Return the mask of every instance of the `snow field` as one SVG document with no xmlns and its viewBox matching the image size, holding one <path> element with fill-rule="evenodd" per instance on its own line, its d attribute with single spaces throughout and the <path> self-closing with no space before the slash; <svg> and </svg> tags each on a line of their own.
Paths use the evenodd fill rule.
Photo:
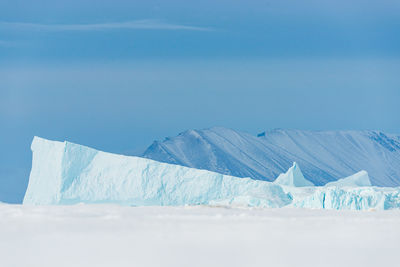
<svg viewBox="0 0 400 267">
<path fill-rule="evenodd" d="M 273 209 L 211 207 L 204 206 L 186 207 L 126 207 L 114 205 L 32 206 L 0 204 L 0 246 L 1 266 L 48 267 L 130 266 L 200 266 L 324 266 L 393 266 L 398 260 L 398 254 L 400 234 L 400 210 L 364 212 L 293 209 L 289 208 Z"/>
</svg>

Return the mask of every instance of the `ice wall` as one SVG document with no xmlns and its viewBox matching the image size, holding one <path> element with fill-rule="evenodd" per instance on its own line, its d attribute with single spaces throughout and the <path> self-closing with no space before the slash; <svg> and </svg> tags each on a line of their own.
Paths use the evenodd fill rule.
<svg viewBox="0 0 400 267">
<path fill-rule="evenodd" d="M 31 148 L 33 153 L 32 158 L 32 167 L 30 175 L 28 187 L 24 199 L 23 203 L 49 204 L 56 203 L 59 199 L 59 190 L 62 185 L 62 170 L 64 150 L 66 142 L 48 141 L 47 140 L 35 137 L 32 143 Z M 39 202 L 35 199 L 40 198 Z"/>
<path fill-rule="evenodd" d="M 400 208 L 400 192 L 399 188 L 358 187 L 354 188 L 344 187 L 345 188 L 337 187 L 315 187 L 302 191 L 297 191 L 295 190 L 291 191 L 293 197 L 293 201 L 289 206 L 296 207 L 318 209 L 355 210 L 367 210 L 374 209 L 383 210 Z"/>
</svg>

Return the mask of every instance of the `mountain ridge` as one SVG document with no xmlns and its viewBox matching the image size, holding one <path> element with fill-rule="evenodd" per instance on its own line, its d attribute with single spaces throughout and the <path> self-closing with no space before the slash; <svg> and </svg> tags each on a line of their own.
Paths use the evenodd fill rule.
<svg viewBox="0 0 400 267">
<path fill-rule="evenodd" d="M 141 156 L 164 162 L 213 171 L 225 174 L 241 177 L 250 177 L 254 179 L 272 181 L 280 174 L 285 172 L 295 161 L 301 166 L 304 176 L 317 185 L 322 185 L 353 174 L 364 169 L 370 174 L 372 184 L 378 186 L 400 186 L 400 137 L 394 134 L 388 134 L 381 131 L 369 130 L 314 131 L 289 129 L 274 129 L 265 131 L 257 135 L 236 131 L 232 129 L 221 127 L 213 127 L 204 129 L 184 131 L 174 137 L 169 137 L 162 141 L 155 141 Z"/>
</svg>

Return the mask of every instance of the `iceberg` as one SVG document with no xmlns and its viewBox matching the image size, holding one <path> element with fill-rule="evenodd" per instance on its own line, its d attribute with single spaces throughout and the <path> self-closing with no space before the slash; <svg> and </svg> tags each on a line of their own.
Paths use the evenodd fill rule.
<svg viewBox="0 0 400 267">
<path fill-rule="evenodd" d="M 345 178 L 340 179 L 336 181 L 328 183 L 324 186 L 329 186 L 346 187 L 344 186 L 353 187 L 357 187 L 372 186 L 371 182 L 368 175 L 368 172 L 364 170 L 361 171 Z"/>
<path fill-rule="evenodd" d="M 227 205 L 233 205 L 276 208 L 286 207 L 320 209 L 349 209 L 353 210 L 390 209 L 400 208 L 400 188 L 388 188 L 371 186 L 367 172 L 363 171 L 325 186 L 314 186 L 312 182 L 305 179 L 297 162 L 286 173 L 279 175 L 274 182 L 235 177 L 214 172 L 154 161 L 150 159 L 131 156 L 126 156 L 99 151 L 88 147 L 68 142 L 52 141 L 36 137 L 32 141 L 33 161 L 27 191 L 24 198 L 23 205 L 67 205 L 81 203 L 93 204 L 98 203 L 111 203 L 123 205 L 140 206 Z"/>
<path fill-rule="evenodd" d="M 290 190 L 293 197 L 293 202 L 289 205 L 292 207 L 297 207 L 313 209 L 324 209 L 347 210 L 369 210 L 373 209 L 380 210 L 384 210 L 400 208 L 400 192 L 399 188 L 389 188 L 367 187 L 344 188 L 336 187 L 314 187 L 302 191 Z"/>
<path fill-rule="evenodd" d="M 94 149 L 68 142 L 49 141 L 35 136 L 31 146 L 33 153 L 33 162 L 27 190 L 23 204 L 49 205 L 56 204 L 97 203 L 114 203 L 124 205 L 142 206 L 155 205 L 189 205 L 208 204 L 219 201 L 241 203 L 245 200 L 245 204 L 269 207 L 283 207 L 291 202 L 290 195 L 285 193 L 280 186 L 268 182 L 255 180 L 248 178 L 239 178 L 208 171 L 159 162 L 153 160 L 137 157 L 120 155 L 98 151 Z"/>
<path fill-rule="evenodd" d="M 314 184 L 310 181 L 304 178 L 304 177 L 300 169 L 300 168 L 296 162 L 294 162 L 292 167 L 290 167 L 288 171 L 284 174 L 280 174 L 274 182 L 276 184 L 287 186 L 296 187 L 314 186 Z"/>
<path fill-rule="evenodd" d="M 400 192 L 399 188 L 381 188 L 371 186 L 367 171 L 361 171 L 355 174 L 327 184 L 324 186 L 313 186 L 312 183 L 304 178 L 298 165 L 295 162 L 292 167 L 284 174 L 279 175 L 274 183 L 281 185 L 286 193 L 290 194 L 292 198 L 292 203 L 287 206 L 292 207 L 314 209 L 356 210 L 368 210 L 373 209 L 384 210 L 398 208 L 400 207 Z"/>
</svg>

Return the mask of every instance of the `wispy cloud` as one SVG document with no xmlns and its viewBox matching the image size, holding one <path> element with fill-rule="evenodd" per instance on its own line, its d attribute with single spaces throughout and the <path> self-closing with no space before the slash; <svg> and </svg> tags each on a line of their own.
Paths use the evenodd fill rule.
<svg viewBox="0 0 400 267">
<path fill-rule="evenodd" d="M 104 23 L 86 24 L 44 24 L 36 23 L 14 22 L 0 22 L 0 29 L 26 30 L 49 31 L 103 31 L 108 30 L 127 29 L 136 30 L 134 29 L 163 30 L 176 30 L 199 31 L 212 31 L 212 28 L 193 26 L 177 24 L 173 24 L 157 20 L 135 20 L 137 21 L 117 22 Z"/>
<path fill-rule="evenodd" d="M 12 41 L 0 40 L 0 46 L 3 47 L 12 47 L 17 45 L 20 44 L 14 41 Z"/>
</svg>

